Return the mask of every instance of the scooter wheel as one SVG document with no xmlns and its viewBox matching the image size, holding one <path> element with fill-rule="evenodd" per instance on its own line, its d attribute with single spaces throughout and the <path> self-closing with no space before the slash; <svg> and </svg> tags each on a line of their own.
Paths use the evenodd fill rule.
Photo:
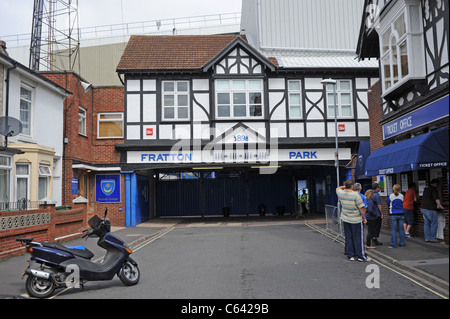
<svg viewBox="0 0 450 319">
<path fill-rule="evenodd" d="M 30 275 L 29 275 L 26 281 L 26 289 L 30 297 L 39 298 L 46 298 L 52 296 L 56 288 L 56 285 L 50 280 L 40 278 Z"/>
<path fill-rule="evenodd" d="M 122 282 L 126 285 L 129 286 L 135 285 L 139 282 L 140 276 L 140 272 L 138 267 L 139 266 L 131 264 L 128 260 L 122 267 L 119 273 L 119 277 Z"/>
</svg>

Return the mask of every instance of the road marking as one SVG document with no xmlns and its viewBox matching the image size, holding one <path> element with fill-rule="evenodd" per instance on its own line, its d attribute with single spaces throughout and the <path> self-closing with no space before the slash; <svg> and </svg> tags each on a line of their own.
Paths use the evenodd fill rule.
<svg viewBox="0 0 450 319">
<path fill-rule="evenodd" d="M 434 294 L 444 299 L 449 299 L 448 297 L 426 286 L 414 279 L 398 271 L 376 259 L 371 256 L 370 259 L 375 262 L 393 272 L 405 278 Z M 325 231 L 321 229 L 317 226 L 313 226 L 309 223 L 305 223 L 305 225 L 314 230 L 324 235 L 345 246 L 345 245 L 346 244 L 341 241 L 337 240 L 336 236 L 332 236 Z"/>
<path fill-rule="evenodd" d="M 143 244 L 138 247 L 133 249 L 134 253 L 135 252 L 148 245 L 149 244 L 162 237 L 173 230 L 176 227 L 169 227 L 171 228 L 167 228 L 162 231 L 161 232 L 161 233 L 154 237 L 153 237 L 147 242 Z"/>
</svg>

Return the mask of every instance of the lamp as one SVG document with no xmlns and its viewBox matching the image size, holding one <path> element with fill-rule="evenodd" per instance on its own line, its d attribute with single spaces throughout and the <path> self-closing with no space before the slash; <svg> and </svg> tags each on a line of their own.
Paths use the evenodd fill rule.
<svg viewBox="0 0 450 319">
<path fill-rule="evenodd" d="M 325 79 L 321 81 L 321 84 L 325 86 L 329 85 L 333 85 L 334 97 L 334 105 L 335 125 L 335 145 L 336 149 L 335 154 L 335 163 L 337 178 L 337 187 L 341 186 L 340 185 L 339 180 L 339 157 L 338 138 L 338 134 L 337 113 L 337 96 L 336 91 L 337 81 L 330 78 L 331 79 Z"/>
</svg>

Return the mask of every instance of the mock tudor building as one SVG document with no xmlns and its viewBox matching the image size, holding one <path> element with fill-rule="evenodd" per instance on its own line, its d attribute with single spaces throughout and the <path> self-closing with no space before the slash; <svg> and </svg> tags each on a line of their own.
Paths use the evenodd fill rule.
<svg viewBox="0 0 450 319">
<path fill-rule="evenodd" d="M 378 68 L 362 67 L 280 67 L 277 58 L 265 57 L 247 42 L 245 37 L 234 35 L 212 36 L 132 36 L 117 68 L 125 86 L 124 143 L 115 145 L 121 153 L 121 169 L 125 175 L 126 211 L 126 224 L 132 226 L 150 217 L 163 216 L 206 216 L 230 213 L 234 215 L 257 214 L 264 207 L 266 213 L 292 213 L 297 211 L 297 180 L 308 180 L 310 193 L 314 195 L 311 204 L 312 211 L 323 211 L 325 204 L 336 205 L 335 135 L 334 86 L 323 86 L 320 81 L 330 78 L 336 79 L 337 115 L 339 130 L 339 154 L 342 182 L 346 174 L 344 167 L 358 151 L 359 141 L 369 141 L 369 125 L 367 91 L 378 79 Z"/>
<path fill-rule="evenodd" d="M 386 196 L 391 193 L 393 184 L 401 184 L 402 191 L 406 191 L 410 182 L 415 182 L 419 196 L 416 208 L 417 212 L 412 235 L 423 236 L 423 218 L 419 208 L 424 189 L 432 179 L 440 179 L 440 198 L 447 210 L 438 212 L 439 219 L 438 238 L 448 240 L 448 199 L 449 177 L 448 163 L 449 155 L 448 129 L 449 125 L 449 1 L 406 0 L 390 1 L 366 0 L 357 49 L 359 59 L 374 58 L 379 59 L 381 79 L 371 90 L 369 97 L 369 113 L 371 120 L 371 143 L 372 153 L 367 160 L 365 167 L 365 173 L 383 186 L 382 194 Z M 384 207 L 386 215 L 388 210 Z"/>
</svg>

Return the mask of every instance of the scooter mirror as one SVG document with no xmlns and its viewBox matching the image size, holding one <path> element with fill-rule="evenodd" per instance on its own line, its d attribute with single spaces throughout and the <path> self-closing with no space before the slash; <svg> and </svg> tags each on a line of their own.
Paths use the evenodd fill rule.
<svg viewBox="0 0 450 319">
<path fill-rule="evenodd" d="M 107 215 L 107 207 L 105 207 L 104 216 L 105 219 Z"/>
</svg>

